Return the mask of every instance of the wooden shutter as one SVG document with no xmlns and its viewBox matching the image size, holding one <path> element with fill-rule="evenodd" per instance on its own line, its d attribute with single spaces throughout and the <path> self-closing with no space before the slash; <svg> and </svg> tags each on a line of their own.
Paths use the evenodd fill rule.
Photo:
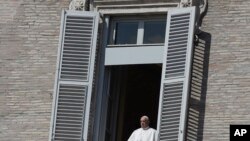
<svg viewBox="0 0 250 141">
<path fill-rule="evenodd" d="M 158 121 L 159 141 L 184 141 L 184 136 L 185 126 L 187 106 L 187 102 L 189 91 L 189 84 L 191 63 L 192 55 L 193 42 L 194 30 L 195 7 L 191 7 L 187 8 L 174 9 L 168 12 L 167 24 L 166 33 L 166 37 L 164 53 L 163 66 L 161 83 L 160 98 L 160 103 L 158 117 Z"/>
<path fill-rule="evenodd" d="M 58 140 L 71 141 L 87 141 L 88 126 L 90 106 L 93 77 L 95 57 L 98 23 L 99 15 L 98 13 L 82 11 L 63 11 L 62 16 L 61 24 L 60 43 L 58 54 L 58 68 L 56 76 L 55 87 L 55 95 L 53 107 L 54 107 L 53 114 L 52 122 L 51 135 L 50 139 L 54 141 Z"/>
</svg>

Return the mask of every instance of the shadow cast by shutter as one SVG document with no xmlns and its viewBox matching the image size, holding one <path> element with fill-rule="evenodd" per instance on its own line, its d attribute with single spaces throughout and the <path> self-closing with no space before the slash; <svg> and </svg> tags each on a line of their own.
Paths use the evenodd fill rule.
<svg viewBox="0 0 250 141">
<path fill-rule="evenodd" d="M 198 35 L 195 43 L 193 55 L 193 60 L 191 78 L 190 86 L 191 84 L 189 102 L 188 112 L 186 134 L 186 141 L 202 141 L 203 139 L 204 122 L 205 110 L 205 106 L 207 90 L 207 82 L 208 74 L 209 58 L 210 50 L 211 38 L 211 34 L 201 31 Z"/>
</svg>

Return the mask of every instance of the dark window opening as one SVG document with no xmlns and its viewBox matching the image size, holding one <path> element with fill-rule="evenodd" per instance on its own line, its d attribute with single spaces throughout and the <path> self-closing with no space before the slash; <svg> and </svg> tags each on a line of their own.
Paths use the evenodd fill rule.
<svg viewBox="0 0 250 141">
<path fill-rule="evenodd" d="M 141 115 L 148 115 L 151 121 L 150 126 L 156 129 L 157 127 L 157 122 L 159 99 L 161 74 L 162 66 L 157 64 L 152 65 L 141 65 L 119 66 L 115 66 L 111 67 L 110 92 L 111 99 L 109 103 L 109 110 L 113 111 L 107 115 L 107 120 L 109 125 L 105 126 L 113 128 L 111 133 L 112 139 L 104 141 L 126 141 L 134 130 L 141 127 L 139 122 Z M 111 134 L 106 134 L 109 138 Z"/>
</svg>

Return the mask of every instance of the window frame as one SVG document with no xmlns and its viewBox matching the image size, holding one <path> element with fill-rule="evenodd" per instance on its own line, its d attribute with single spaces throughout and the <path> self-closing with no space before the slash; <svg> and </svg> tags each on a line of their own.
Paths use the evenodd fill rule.
<svg viewBox="0 0 250 141">
<path fill-rule="evenodd" d="M 139 15 L 139 18 L 135 16 L 121 16 L 119 17 L 115 16 L 111 18 L 110 19 L 110 23 L 108 31 L 108 38 L 107 47 L 129 47 L 146 46 L 164 46 L 164 42 L 162 43 L 161 43 L 143 44 L 144 34 L 144 24 L 145 22 L 156 21 L 163 21 L 167 23 L 166 16 L 167 18 L 167 13 L 164 14 L 156 15 Z M 138 22 L 137 32 L 137 36 L 136 44 L 115 44 L 116 28 L 117 23 L 119 23 L 120 22 Z M 165 35 L 164 38 L 165 40 Z M 166 33 L 165 34 L 166 36 Z"/>
<path fill-rule="evenodd" d="M 135 15 L 136 15 L 136 12 L 132 13 L 130 13 L 132 11 L 128 11 L 124 12 L 124 10 L 114 10 L 118 13 L 107 12 L 109 13 L 101 13 L 103 14 L 104 28 L 102 36 L 103 40 L 102 38 L 103 43 L 101 49 L 102 49 L 101 54 L 101 58 L 104 58 L 105 56 L 105 49 L 109 47 L 116 47 L 114 46 L 121 47 L 130 47 L 131 45 L 130 46 L 126 45 L 127 46 L 117 45 L 109 45 L 109 34 L 110 24 L 109 24 L 111 20 L 110 21 L 110 16 L 113 16 L 119 14 L 128 14 L 128 13 Z M 98 100 L 96 100 L 101 102 L 97 105 L 97 107 L 98 111 L 101 111 L 102 111 L 103 107 L 101 107 L 104 103 L 102 93 L 103 95 L 103 91 L 101 90 L 105 90 L 104 83 L 102 80 L 105 80 L 105 76 L 104 73 L 106 73 L 106 69 L 105 65 L 102 64 L 102 70 L 100 70 L 99 79 L 100 79 L 99 83 L 100 88 L 97 93 Z M 96 141 L 100 141 L 97 139 L 99 139 L 103 140 L 103 136 L 101 127 L 103 127 L 100 125 L 104 125 L 107 123 L 104 123 L 100 122 L 103 121 L 105 117 L 101 119 L 101 121 L 98 120 L 96 125 L 94 126 L 96 127 L 94 131 L 94 140 Z M 150 10 L 142 13 L 146 14 L 144 13 L 149 14 L 164 14 L 161 12 L 166 12 L 165 14 L 169 12 L 170 10 L 170 8 L 163 8 L 161 9 L 157 9 L 161 11 L 155 12 L 155 9 L 152 13 Z M 182 139 L 179 140 L 182 140 L 185 133 L 185 131 L 183 131 L 182 135 Z M 97 114 L 96 115 L 101 115 L 102 113 L 103 112 L 97 112 Z M 157 126 L 157 132 L 159 135 L 159 130 Z M 136 46 L 131 46 L 133 47 L 137 47 L 140 45 L 134 45 Z M 138 12 L 141 13 L 140 9 Z M 97 116 L 94 118 L 99 117 L 101 116 Z M 165 46 L 165 44 L 161 45 L 164 46 Z M 186 8 L 187 10 L 190 8 Z M 182 117 L 184 116 L 182 113 Z M 171 8 L 171 9 L 176 10 L 172 8 Z M 165 38 L 167 38 L 166 35 Z M 158 117 L 159 119 L 159 114 Z M 165 34 L 167 34 L 166 32 Z M 194 9 L 195 11 L 195 8 Z M 98 132 L 95 132 L 96 131 Z"/>
</svg>

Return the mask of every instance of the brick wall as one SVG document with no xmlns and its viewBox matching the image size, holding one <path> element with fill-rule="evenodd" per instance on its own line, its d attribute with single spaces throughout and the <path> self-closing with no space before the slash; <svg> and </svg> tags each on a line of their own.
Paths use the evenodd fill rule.
<svg viewBox="0 0 250 141">
<path fill-rule="evenodd" d="M 52 96 L 54 84 L 54 76 L 56 64 L 56 58 L 58 46 L 58 39 L 60 24 L 60 18 L 62 9 L 67 9 L 69 4 L 70 0 L 1 0 L 0 3 L 0 57 L 1 55 L 0 64 L 0 141 L 36 141 L 48 140 L 50 125 Z"/>
<path fill-rule="evenodd" d="M 0 141 L 19 141 L 48 140 L 51 114 L 51 106 L 54 83 L 54 75 L 55 71 L 61 10 L 68 7 L 70 0 L 0 0 L 0 6 L 0 95 Z M 187 140 L 193 140 L 216 141 L 220 140 L 229 141 L 229 124 L 250 124 L 250 56 L 250 23 L 250 2 L 243 0 L 215 0 L 209 2 L 208 12 L 203 21 L 202 26 L 202 30 L 195 48 L 195 58 L 190 102 L 189 117 L 188 136 Z"/>
<path fill-rule="evenodd" d="M 242 0 L 209 0 L 208 12 L 203 21 L 202 30 L 210 34 L 211 36 L 211 43 L 209 55 L 208 77 L 207 84 L 207 91 L 206 93 L 203 135 L 203 141 L 229 141 L 229 124 L 249 124 L 250 122 L 250 80 L 250 13 L 250 1 Z"/>
</svg>

